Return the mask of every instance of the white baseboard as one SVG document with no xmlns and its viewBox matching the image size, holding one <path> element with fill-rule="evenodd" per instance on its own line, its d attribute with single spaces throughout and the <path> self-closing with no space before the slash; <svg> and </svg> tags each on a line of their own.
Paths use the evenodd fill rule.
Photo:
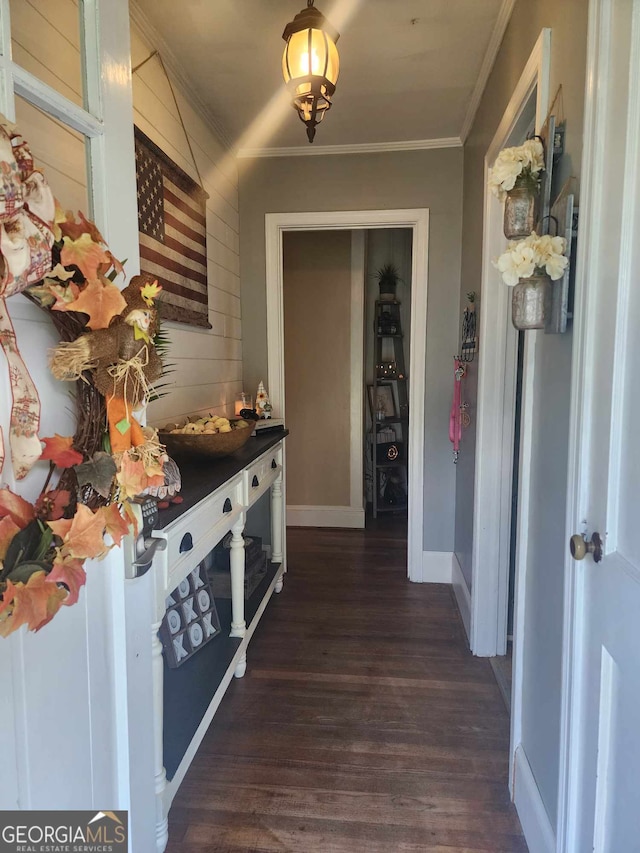
<svg viewBox="0 0 640 853">
<path fill-rule="evenodd" d="M 521 744 L 516 748 L 515 759 L 514 784 L 514 801 L 528 848 L 531 853 L 554 853 L 556 846 L 555 834 L 550 822 L 537 785 L 524 749 Z"/>
<path fill-rule="evenodd" d="M 455 596 L 468 640 L 470 638 L 471 606 L 471 597 L 470 592 L 456 554 L 454 552 L 452 562 L 452 582 Z"/>
<path fill-rule="evenodd" d="M 452 552 L 423 551 L 422 572 L 422 577 L 421 582 L 428 583 L 452 583 L 452 562 L 453 556 Z"/>
<path fill-rule="evenodd" d="M 348 506 L 287 506 L 287 526 L 300 527 L 361 528 L 365 528 L 365 508 L 355 508 Z"/>
</svg>

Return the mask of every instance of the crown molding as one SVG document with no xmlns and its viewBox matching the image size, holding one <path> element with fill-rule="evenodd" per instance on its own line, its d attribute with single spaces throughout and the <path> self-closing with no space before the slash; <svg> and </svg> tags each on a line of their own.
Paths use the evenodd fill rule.
<svg viewBox="0 0 640 853">
<path fill-rule="evenodd" d="M 463 145 L 470 132 L 486 86 L 497 57 L 507 27 L 515 5 L 515 0 L 503 0 L 487 48 L 466 113 L 460 135 Z"/>
<path fill-rule="evenodd" d="M 246 148 L 238 150 L 237 157 L 241 159 L 329 155 L 360 154 L 386 152 L 392 152 L 463 147 L 463 140 L 459 137 L 447 137 L 443 138 L 374 143 L 331 145 L 320 146 L 316 145 L 288 147 L 262 148 Z"/>
<path fill-rule="evenodd" d="M 178 86 L 182 95 L 186 99 L 223 145 L 228 149 L 233 149 L 233 143 L 226 129 L 204 101 L 197 93 L 193 80 L 186 73 L 166 41 L 139 6 L 138 0 L 129 0 L 130 18 L 145 40 L 149 41 L 161 55 L 165 66 L 170 73 L 173 80 Z"/>
</svg>

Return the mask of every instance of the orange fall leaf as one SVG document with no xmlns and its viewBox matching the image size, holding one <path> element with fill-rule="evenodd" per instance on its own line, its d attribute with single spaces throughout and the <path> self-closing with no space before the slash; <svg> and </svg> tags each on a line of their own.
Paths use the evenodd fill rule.
<svg viewBox="0 0 640 853">
<path fill-rule="evenodd" d="M 62 583 L 68 588 L 68 594 L 63 603 L 66 606 L 71 606 L 78 601 L 79 593 L 80 588 L 86 583 L 86 574 L 83 567 L 83 560 L 76 558 L 72 558 L 66 555 L 59 554 L 53 565 L 53 569 L 48 576 L 49 582 Z"/>
<path fill-rule="evenodd" d="M 63 239 L 63 247 L 60 254 L 61 263 L 66 267 L 72 265 L 77 266 L 83 274 L 87 280 L 96 279 L 98 275 L 98 267 L 102 264 L 110 261 L 109 255 L 101 245 L 93 240 L 89 233 L 83 232 L 76 240 L 66 235 Z"/>
<path fill-rule="evenodd" d="M 125 498 L 131 498 L 141 494 L 148 485 L 148 478 L 141 460 L 132 460 L 126 452 L 122 458 L 120 470 L 117 475 L 117 478 Z"/>
<path fill-rule="evenodd" d="M 79 292 L 78 296 L 73 302 L 65 303 L 58 310 L 81 312 L 89 315 L 88 327 L 94 330 L 107 328 L 114 316 L 119 315 L 126 306 L 126 302 L 117 286 L 106 280 L 94 279 L 88 281 L 85 288 Z"/>
<path fill-rule="evenodd" d="M 83 455 L 72 447 L 73 441 L 73 437 L 65 437 L 55 434 L 53 438 L 44 438 L 40 440 L 46 444 L 40 458 L 44 460 L 52 460 L 58 467 L 67 468 L 83 463 Z"/>
<path fill-rule="evenodd" d="M 0 607 L 0 636 L 6 637 L 25 624 L 29 630 L 37 631 L 50 621 L 59 609 L 67 595 L 66 591 L 58 587 L 56 583 L 50 582 L 45 572 L 35 572 L 29 579 L 26 585 L 22 583 L 14 584 L 9 580 Z"/>
<path fill-rule="evenodd" d="M 129 521 L 122 516 L 118 504 L 112 503 L 103 509 L 102 511 L 106 526 L 106 532 L 110 535 L 117 546 L 120 546 L 123 537 L 129 533 Z"/>
<path fill-rule="evenodd" d="M 0 519 L 9 516 L 20 529 L 24 529 L 35 517 L 34 507 L 24 499 L 10 491 L 8 488 L 0 488 Z"/>
<path fill-rule="evenodd" d="M 7 550 L 13 538 L 20 530 L 20 528 L 9 515 L 0 520 L 0 562 L 6 557 Z"/>
<path fill-rule="evenodd" d="M 102 509 L 94 513 L 86 506 L 78 503 L 75 516 L 71 519 L 48 523 L 56 535 L 62 538 L 65 549 L 69 556 L 81 559 L 103 557 L 108 550 L 104 542 L 105 522 Z"/>
</svg>

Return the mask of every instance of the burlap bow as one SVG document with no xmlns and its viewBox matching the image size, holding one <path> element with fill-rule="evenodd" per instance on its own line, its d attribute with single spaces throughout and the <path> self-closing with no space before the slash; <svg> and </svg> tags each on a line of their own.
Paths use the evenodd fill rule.
<svg viewBox="0 0 640 853">
<path fill-rule="evenodd" d="M 29 285 L 41 280 L 52 268 L 53 227 L 55 214 L 55 201 L 43 174 L 34 168 L 33 159 L 26 143 L 14 130 L 4 118 L 0 116 L 0 343 L 8 364 L 12 397 L 9 438 L 14 472 L 17 480 L 24 477 L 41 454 L 41 445 L 37 435 L 40 419 L 40 402 L 36 389 L 17 347 L 15 331 L 6 307 L 6 298 L 22 291 Z M 3 435 L 0 429 L 0 473 L 3 466 L 5 456 Z"/>
</svg>

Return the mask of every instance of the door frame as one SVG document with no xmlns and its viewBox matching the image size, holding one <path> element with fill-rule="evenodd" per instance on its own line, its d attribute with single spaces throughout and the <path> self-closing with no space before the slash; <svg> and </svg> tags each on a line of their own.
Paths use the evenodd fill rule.
<svg viewBox="0 0 640 853">
<path fill-rule="evenodd" d="M 613 0 L 589 0 L 579 233 L 576 268 L 567 497 L 563 637 L 562 699 L 560 722 L 560 757 L 558 798 L 557 853 L 571 853 L 577 844 L 583 751 L 581 706 L 584 700 L 584 635 L 587 629 L 583 593 L 585 568 L 571 559 L 568 543 L 573 533 L 588 533 L 589 502 L 590 444 L 597 439 L 592 432 L 594 393 L 591 383 L 583 381 L 596 368 L 598 353 L 595 345 L 603 319 L 597 310 L 608 220 L 603 212 L 604 200 L 610 191 L 605 176 L 611 154 L 606 142 L 607 129 L 618 114 L 626 113 L 626 153 L 635 171 L 626 176 L 621 223 L 609 225 L 620 230 L 620 251 L 616 261 L 620 282 L 614 322 L 624 324 L 626 320 L 625 306 L 630 288 L 637 285 L 630 280 L 634 217 L 631 198 L 639 182 L 638 165 L 640 158 L 640 100 L 633 86 L 640 68 L 640 18 L 636 14 L 630 37 L 629 75 L 629 97 L 621 98 L 611 67 L 617 51 L 612 24 Z M 614 355 L 609 444 L 607 451 L 612 464 L 604 487 L 609 496 L 616 494 L 622 428 L 622 385 L 626 364 L 624 351 L 620 347 Z M 602 531 L 604 539 L 604 555 L 617 561 L 617 508 L 615 500 L 606 507 L 606 526 Z M 622 568 L 633 574 L 634 570 L 626 563 Z"/>
<path fill-rule="evenodd" d="M 408 508 L 408 578 L 417 582 L 423 581 L 423 518 L 424 446 L 426 353 L 429 211 L 425 208 L 381 210 L 275 213 L 265 215 L 268 378 L 270 395 L 276 409 L 285 415 L 283 276 L 283 232 L 288 231 L 321 230 L 363 230 L 387 228 L 410 228 L 413 233 L 412 258 L 412 286 L 409 397 L 411 403 L 409 413 L 408 461 L 410 470 L 420 472 L 421 476 L 411 477 L 409 481 Z M 358 435 L 362 435 L 364 392 L 359 412 L 360 423 Z"/>
<path fill-rule="evenodd" d="M 78 20 L 81 36 L 82 75 L 85 105 L 81 107 L 12 59 L 10 0 L 0 0 L 0 110 L 11 122 L 16 120 L 16 96 L 85 137 L 89 212 L 117 256 L 128 258 L 127 274 L 139 271 L 130 49 L 129 0 L 86 0 L 78 4 Z M 127 644 L 125 636 L 126 597 L 124 583 L 124 561 L 120 548 L 109 553 L 86 587 L 84 598 L 87 656 L 86 684 L 90 701 L 88 711 L 92 733 L 90 793 L 96 802 L 110 802 L 113 807 L 132 811 L 131 798 L 137 787 L 129 772 L 135 763 L 130 761 L 131 738 L 127 683 Z M 28 699 L 22 678 L 33 650 L 28 636 L 21 632 L 10 639 L 12 676 L 8 688 L 17 735 L 15 778 L 17 800 L 23 808 L 32 806 L 31 756 L 26 707 Z M 31 319 L 35 310 L 24 299 L 11 306 L 12 318 Z M 16 488 L 8 459 L 0 483 Z M 0 397 L 5 391 L 5 367 L 0 372 Z"/>
<path fill-rule="evenodd" d="M 503 206 L 489 191 L 487 185 L 488 171 L 498 154 L 518 129 L 520 119 L 534 94 L 536 98 L 536 130 L 540 129 L 548 111 L 551 30 L 545 27 L 540 34 L 485 156 L 484 169 L 484 220 L 480 328 L 483 332 L 483 340 L 479 350 L 477 436 L 474 499 L 470 641 L 472 651 L 478 656 L 496 656 L 506 652 L 512 483 L 517 362 L 517 332 L 507 320 L 511 291 L 501 280 L 493 265 L 494 258 L 503 251 L 505 242 L 502 226 Z M 525 335 L 519 494 L 519 520 L 526 516 L 530 474 L 531 413 L 537 331 Z M 527 525 L 519 522 L 516 559 L 516 590 L 514 614 L 514 636 L 522 631 L 524 616 L 524 583 L 518 582 L 526 565 Z M 514 690 L 512 719 L 519 716 L 518 690 Z M 514 642 L 514 689 L 518 674 L 516 647 Z"/>
<path fill-rule="evenodd" d="M 502 281 L 493 266 L 493 259 L 504 249 L 503 206 L 488 190 L 488 170 L 499 152 L 519 130 L 531 100 L 535 96 L 535 124 L 537 133 L 546 119 L 549 103 L 551 29 L 545 28 L 541 32 L 511 98 L 485 157 L 484 168 L 484 223 L 480 329 L 493 331 L 484 335 L 479 356 L 476 467 L 475 471 L 470 640 L 471 650 L 480 657 L 506 654 L 509 586 L 509 570 L 515 429 L 518 334 L 508 319 L 511 291 Z M 528 529 L 536 343 L 541 332 L 531 331 L 525 335 L 523 362 L 517 528 L 516 533 L 509 785 L 512 797 L 515 793 L 516 754 L 521 741 L 522 711 L 522 682 L 526 609 L 526 576 L 528 557 Z"/>
</svg>

